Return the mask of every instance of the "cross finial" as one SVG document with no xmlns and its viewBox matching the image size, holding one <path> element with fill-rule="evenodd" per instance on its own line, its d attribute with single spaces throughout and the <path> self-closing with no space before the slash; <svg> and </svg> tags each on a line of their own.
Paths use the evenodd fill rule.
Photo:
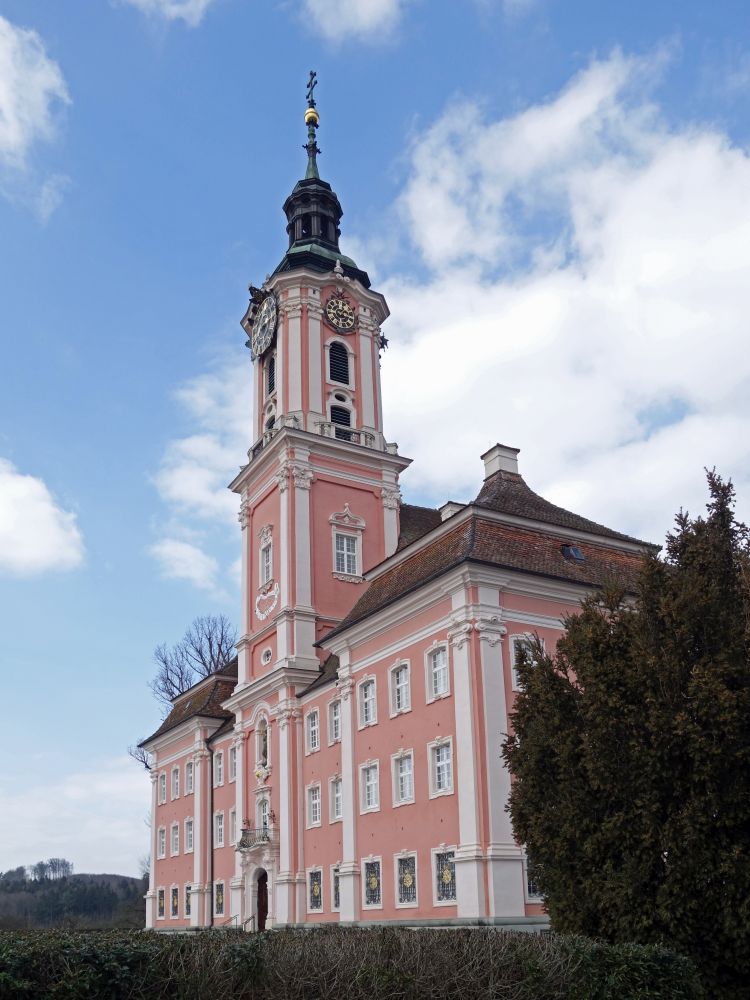
<svg viewBox="0 0 750 1000">
<path fill-rule="evenodd" d="M 319 123 L 319 115 L 316 109 L 316 103 L 314 97 L 314 90 L 317 85 L 317 75 L 316 71 L 310 71 L 307 89 L 307 108 L 305 112 L 305 122 L 308 127 L 308 142 L 302 147 L 308 152 L 308 163 L 305 178 L 319 178 L 316 157 L 321 151 L 317 145 L 316 133 Z"/>
</svg>

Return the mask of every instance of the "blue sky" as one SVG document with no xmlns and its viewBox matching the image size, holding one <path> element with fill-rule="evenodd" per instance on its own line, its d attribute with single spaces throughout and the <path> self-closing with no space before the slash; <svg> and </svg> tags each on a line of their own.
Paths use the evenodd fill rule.
<svg viewBox="0 0 750 1000">
<path fill-rule="evenodd" d="M 176 641 L 195 615 L 222 611 L 237 621 L 239 536 L 233 498 L 224 491 L 249 445 L 249 358 L 241 328 L 248 281 L 260 282 L 279 260 L 286 245 L 281 204 L 304 169 L 302 113 L 307 72 L 317 69 L 322 176 L 331 181 L 344 206 L 344 246 L 387 295 L 391 308 L 383 376 L 388 433 L 415 462 L 403 483 L 407 498 L 427 502 L 469 498 L 479 489 L 481 451 L 498 439 L 521 447 L 521 470 L 544 495 L 623 530 L 660 541 L 681 504 L 697 511 L 706 499 L 702 468 L 714 465 L 737 483 L 740 513 L 750 517 L 750 361 L 746 350 L 750 259 L 750 28 L 746 2 L 602 4 L 580 0 L 102 0 L 0 0 L 0 372 L 0 667 L 3 676 L 0 796 L 0 870 L 61 853 L 82 870 L 134 871 L 147 846 L 148 782 L 123 751 L 157 725 L 160 711 L 147 688 L 156 644 Z"/>
</svg>

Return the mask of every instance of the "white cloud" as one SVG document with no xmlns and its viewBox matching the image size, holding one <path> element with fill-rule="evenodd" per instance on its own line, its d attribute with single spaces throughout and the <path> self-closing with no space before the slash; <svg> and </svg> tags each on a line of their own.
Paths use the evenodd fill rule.
<svg viewBox="0 0 750 1000">
<path fill-rule="evenodd" d="M 58 569 L 71 569 L 81 564 L 84 556 L 83 541 L 74 514 L 63 509 L 55 500 L 43 480 L 19 472 L 11 462 L 0 458 L 0 571 L 22 576 Z"/>
<path fill-rule="evenodd" d="M 405 232 L 430 272 L 424 281 L 395 276 L 384 284 L 392 313 L 386 331 L 391 347 L 384 361 L 384 413 L 403 451 L 417 460 L 405 479 L 407 491 L 464 499 L 475 493 L 481 476 L 478 455 L 497 439 L 522 447 L 522 470 L 541 493 L 616 527 L 660 540 L 680 504 L 697 511 L 705 502 L 704 464 L 734 478 L 740 496 L 750 485 L 750 358 L 746 349 L 750 255 L 750 158 L 714 128 L 666 124 L 648 91 L 664 63 L 663 56 L 638 60 L 617 54 L 592 64 L 556 96 L 502 121 L 489 121 L 476 104 L 453 105 L 412 145 L 409 177 L 397 206 Z M 749 496 L 739 510 L 750 514 Z"/>
<path fill-rule="evenodd" d="M 195 27 L 199 25 L 208 9 L 216 0 L 122 0 L 137 8 L 148 16 L 168 22 L 182 20 L 188 27 Z"/>
<path fill-rule="evenodd" d="M 40 178 L 32 165 L 31 152 L 42 143 L 51 141 L 55 136 L 60 108 L 70 102 L 67 87 L 59 65 L 47 55 L 42 39 L 35 31 L 17 26 L 0 15 L 0 194 L 12 202 L 29 207 L 44 223 L 59 204 L 68 179 L 62 175 L 54 175 L 45 180 Z"/>
<path fill-rule="evenodd" d="M 303 0 L 303 10 L 306 17 L 310 18 L 317 31 L 330 41 L 343 42 L 356 35 L 365 40 L 378 41 L 391 33 L 398 23 L 409 0 Z"/>
<path fill-rule="evenodd" d="M 150 806 L 150 783 L 143 767 L 139 768 L 131 758 L 125 756 L 98 761 L 95 768 L 66 774 L 55 769 L 55 779 L 41 785 L 4 778 L 2 786 L 3 808 L 0 812 L 0 842 L 2 849 L 0 868 L 6 869 L 52 857 L 64 857 L 72 861 L 76 872 L 109 873 L 139 875 L 139 859 L 149 852 L 148 830 L 144 822 Z"/>
<path fill-rule="evenodd" d="M 216 559 L 206 553 L 196 545 L 175 538 L 164 538 L 149 549 L 160 565 L 162 574 L 166 578 L 185 580 L 200 589 L 216 592 L 219 569 L 219 565 Z"/>
</svg>

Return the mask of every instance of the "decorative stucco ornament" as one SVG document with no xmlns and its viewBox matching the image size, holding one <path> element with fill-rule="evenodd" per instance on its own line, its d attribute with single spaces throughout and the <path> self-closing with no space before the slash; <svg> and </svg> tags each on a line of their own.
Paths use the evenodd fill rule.
<svg viewBox="0 0 750 1000">
<path fill-rule="evenodd" d="M 272 612 L 278 604 L 280 589 L 277 581 L 270 590 L 257 596 L 255 603 L 255 609 L 257 618 L 262 621 L 266 619 Z"/>
</svg>

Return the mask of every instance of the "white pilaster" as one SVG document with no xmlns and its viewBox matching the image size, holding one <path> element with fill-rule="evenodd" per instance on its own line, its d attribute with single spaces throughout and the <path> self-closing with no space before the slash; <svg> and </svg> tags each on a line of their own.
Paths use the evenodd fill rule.
<svg viewBox="0 0 750 1000">
<path fill-rule="evenodd" d="M 158 773 L 154 763 L 150 775 L 152 790 L 151 821 L 151 858 L 149 866 L 149 885 L 146 897 L 146 928 L 153 928 L 156 924 L 156 874 L 155 870 L 157 861 L 157 838 L 158 822 L 157 818 L 158 798 Z"/>
<path fill-rule="evenodd" d="M 293 901 L 294 881 L 292 854 L 293 830 L 293 816 L 291 790 L 292 764 L 291 742 L 292 734 L 291 722 L 294 711 L 288 703 L 281 705 L 278 716 L 279 776 L 279 821 L 278 825 L 279 847 L 279 871 L 276 881 L 276 920 L 278 924 L 288 924 L 294 921 Z"/>
<path fill-rule="evenodd" d="M 241 836 L 245 808 L 244 804 L 245 800 L 245 748 L 247 737 L 247 731 L 236 729 L 232 745 L 236 752 L 235 808 L 236 818 L 236 829 L 238 841 Z M 243 895 L 243 879 L 242 856 L 240 851 L 235 850 L 235 867 L 234 876 L 230 883 L 230 910 L 232 917 L 236 918 L 236 925 L 240 926 L 245 917 L 245 909 Z"/>
<path fill-rule="evenodd" d="M 372 344 L 373 340 L 371 328 L 360 322 L 359 365 L 360 369 L 361 403 L 361 427 L 375 429 L 375 411 Z"/>
<path fill-rule="evenodd" d="M 310 608 L 312 600 L 311 526 L 310 521 L 310 491 L 314 475 L 307 464 L 308 453 L 304 454 L 302 449 L 296 449 L 295 457 L 301 460 L 294 463 L 292 474 L 294 486 L 295 508 L 295 555 L 296 587 L 295 604 L 299 607 Z M 305 651 L 304 655 L 312 655 L 315 651 L 311 649 Z M 295 654 L 300 656 L 300 651 L 295 645 Z"/>
<path fill-rule="evenodd" d="M 249 591 L 251 555 L 250 550 L 250 532 L 251 512 L 249 502 L 245 494 L 242 499 L 238 519 L 241 526 L 241 627 L 240 634 L 242 638 L 237 645 L 238 657 L 238 686 L 248 683 L 251 677 L 251 651 L 249 643 L 243 640 L 250 635 L 252 628 Z"/>
<path fill-rule="evenodd" d="M 301 305 L 297 303 L 288 306 L 288 393 L 287 412 L 296 412 L 302 409 L 302 369 L 301 346 Z"/>
<path fill-rule="evenodd" d="M 484 866 L 480 840 L 477 793 L 478 781 L 475 757 L 475 732 L 476 722 L 473 710 L 473 683 L 471 667 L 471 636 L 474 628 L 469 621 L 459 622 L 448 632 L 453 654 L 454 702 L 456 726 L 456 789 L 458 801 L 459 843 L 456 852 L 457 913 L 459 917 L 477 917 L 485 915 Z"/>
<path fill-rule="evenodd" d="M 398 486 L 393 486 L 384 486 L 381 490 L 381 494 L 383 507 L 385 558 L 391 555 L 397 550 L 399 528 L 398 519 L 398 514 L 401 496 Z"/>
<path fill-rule="evenodd" d="M 357 784 L 354 759 L 354 728 L 356 720 L 356 711 L 354 703 L 354 685 L 346 653 L 340 655 L 340 662 L 338 687 L 341 699 L 341 723 L 342 731 L 341 754 L 342 804 L 343 811 L 342 824 L 342 857 L 339 869 L 340 921 L 349 922 L 359 919 L 360 907 L 360 868 L 357 856 L 356 829 L 357 801 Z"/>
<path fill-rule="evenodd" d="M 289 488 L 290 470 L 287 462 L 285 463 L 279 475 L 278 480 L 280 496 L 280 569 L 280 604 L 281 608 L 289 607 L 289 584 L 290 562 L 289 557 L 290 535 L 289 512 Z"/>
<path fill-rule="evenodd" d="M 322 380 L 323 376 L 321 362 L 321 323 L 322 311 L 319 305 L 308 303 L 307 311 L 308 317 L 308 393 L 309 401 L 308 408 L 312 415 L 312 420 L 319 419 L 323 414 Z M 314 432 L 316 428 L 309 423 L 307 429 Z"/>
</svg>

